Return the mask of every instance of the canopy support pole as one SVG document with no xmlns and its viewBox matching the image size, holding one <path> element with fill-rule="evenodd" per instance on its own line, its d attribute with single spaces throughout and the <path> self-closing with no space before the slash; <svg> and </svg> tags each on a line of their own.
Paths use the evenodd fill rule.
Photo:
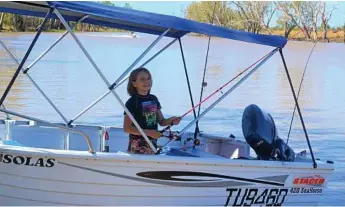
<svg viewBox="0 0 345 207">
<path fill-rule="evenodd" d="M 249 77 L 258 69 L 278 51 L 278 49 L 274 49 L 271 53 L 256 66 L 249 72 L 240 80 L 232 87 L 226 92 L 216 101 L 201 113 L 196 119 L 191 122 L 183 129 L 181 131 L 179 134 L 181 134 L 185 132 L 191 126 L 197 121 L 200 119 L 213 108 L 229 94 L 240 85 L 244 81 Z"/>
<path fill-rule="evenodd" d="M 23 73 L 27 73 L 36 63 L 40 60 L 56 45 L 70 32 L 67 31 L 61 36 L 48 48 L 38 57 L 23 71 Z M 87 18 L 89 16 L 87 15 L 86 15 L 82 17 L 71 27 L 73 30 L 76 25 L 77 27 L 77 24 L 81 22 Z"/>
<path fill-rule="evenodd" d="M 25 63 L 32 50 L 46 23 L 48 19 L 52 13 L 53 9 L 49 9 L 49 10 L 46 15 L 43 22 L 37 32 L 26 53 L 25 53 L 24 57 L 18 67 L 10 82 L 0 100 L 0 106 L 2 105 L 7 96 L 15 81 L 18 76 L 20 71 Z"/>
<path fill-rule="evenodd" d="M 123 109 L 124 109 L 126 113 L 132 121 L 133 123 L 140 133 L 144 138 L 149 145 L 151 149 L 152 149 L 154 153 L 157 153 L 157 150 L 153 144 L 149 139 L 140 126 L 131 113 L 122 101 L 115 91 L 114 92 L 115 96 L 117 100 L 121 105 Z"/>
<path fill-rule="evenodd" d="M 83 110 L 79 113 L 72 119 L 71 119 L 69 123 L 71 123 L 73 122 L 87 111 L 104 98 L 115 89 L 128 79 L 128 77 L 118 84 L 112 84 L 114 85 L 112 89 L 110 89 L 98 98 Z M 161 53 L 173 44 L 177 39 L 175 39 L 166 46 L 158 52 L 143 64 L 139 67 L 142 67 L 147 64 L 151 61 Z M 158 39 L 156 41 L 151 44 L 154 44 L 158 40 Z M 161 35 L 165 34 L 164 35 L 166 34 L 165 32 Z M 161 39 L 160 37 L 159 39 Z"/>
<path fill-rule="evenodd" d="M 68 123 L 68 121 L 65 117 L 58 109 L 53 103 L 47 96 L 43 91 L 32 78 L 29 74 L 24 72 L 24 68 L 21 68 L 23 73 L 27 76 L 32 83 L 43 96 L 51 105 L 56 111 L 65 122 L 66 123 Z M 0 43 L 10 56 L 15 63 L 19 66 L 21 64 L 18 61 L 11 52 L 0 39 Z"/>
<path fill-rule="evenodd" d="M 143 67 L 150 62 L 160 54 L 168 48 L 179 39 L 176 38 L 173 40 L 167 45 L 163 48 L 150 58 L 144 63 L 139 67 Z"/>
<path fill-rule="evenodd" d="M 108 88 L 110 85 L 109 83 L 103 74 L 100 69 L 92 58 L 83 45 L 80 41 L 79 39 L 72 30 L 71 28 L 65 20 L 64 18 L 57 9 L 54 9 L 54 12 L 63 24 L 67 30 L 72 36 L 73 38 L 81 49 L 95 69 L 96 71 L 106 84 Z"/>
<path fill-rule="evenodd" d="M 278 48 L 276 48 L 270 52 L 266 57 L 240 80 L 232 87 L 227 91 L 219 98 L 212 104 L 206 109 L 196 118 L 192 121 L 178 133 L 178 137 L 179 137 L 194 124 L 199 120 L 207 113 L 213 108 L 228 95 L 235 89 L 244 81 L 249 77 L 258 69 L 268 60 L 278 51 Z M 175 139 L 172 139 L 161 148 L 163 148 L 169 145 Z"/>
<path fill-rule="evenodd" d="M 126 71 L 122 73 L 122 74 L 109 88 L 109 90 L 112 90 L 115 86 L 116 85 L 123 79 L 125 75 L 129 73 L 142 58 L 158 43 L 170 30 L 171 29 L 167 29 L 152 43 L 151 44 L 138 58 L 134 61 Z"/>
<path fill-rule="evenodd" d="M 194 119 L 196 118 L 196 113 L 194 107 L 194 103 L 192 95 L 190 83 L 189 79 L 189 75 L 188 75 L 186 63 L 184 54 L 181 40 L 182 39 L 178 38 L 179 42 L 180 49 L 183 63 L 184 67 L 185 74 L 187 82 L 189 93 L 190 98 L 192 107 L 193 107 L 193 111 Z"/>
<path fill-rule="evenodd" d="M 167 45 L 159 51 L 144 63 L 140 66 L 138 67 L 143 67 L 150 62 L 160 54 L 168 48 L 179 39 L 176 38 Z M 129 76 L 128 76 L 124 79 L 114 87 L 114 89 L 121 85 L 126 81 L 128 80 Z"/>
<path fill-rule="evenodd" d="M 135 65 L 154 47 L 170 30 L 170 29 L 165 30 L 153 43 L 149 46 L 125 72 L 111 85 L 110 84 L 103 74 L 100 69 L 91 57 L 87 51 L 78 38 L 74 33 L 71 28 L 57 9 L 54 9 L 54 12 L 61 21 L 72 36 L 75 40 L 78 45 L 82 50 L 88 59 L 94 67 L 109 89 L 113 94 L 117 100 L 122 106 L 136 127 L 149 145 L 156 154 L 157 150 L 153 145 L 141 128 L 140 126 L 134 118 L 121 100 L 117 93 L 113 90 L 112 90 L 115 86 Z M 71 125 L 71 123 L 75 120 L 70 120 L 67 125 Z M 104 97 L 106 96 L 105 94 Z"/>
<path fill-rule="evenodd" d="M 309 139 L 308 135 L 304 122 L 302 115 L 302 113 L 299 106 L 298 102 L 290 76 L 288 70 L 284 56 L 281 47 L 279 50 L 282 60 L 286 73 L 290 86 L 293 96 L 295 103 L 295 107 L 296 105 L 299 115 L 300 119 L 303 129 L 307 142 L 311 155 L 313 162 L 313 167 L 316 168 L 317 168 L 317 164 L 315 160 L 311 145 Z"/>
<path fill-rule="evenodd" d="M 203 75 L 200 92 L 200 95 L 199 104 L 202 100 L 204 89 L 204 87 L 206 87 L 205 77 L 206 73 L 207 66 L 208 60 L 209 51 L 210 47 L 211 36 L 209 36 L 208 41 L 207 49 L 206 53 L 205 62 L 204 68 Z M 199 125 L 199 121 L 197 121 L 196 124 L 194 135 L 194 139 L 197 139 L 198 133 L 200 133 Z M 212 19 L 211 24 L 213 24 L 214 23 L 215 13 L 217 2 L 214 2 L 214 5 Z M 198 108 L 197 116 L 199 116 L 200 115 L 201 103 Z"/>
<path fill-rule="evenodd" d="M 60 37 L 48 48 L 38 57 L 25 69 L 22 68 L 22 72 L 27 76 L 32 83 L 37 89 L 56 111 L 65 122 L 65 123 L 69 123 L 68 122 L 67 118 L 63 115 L 53 103 L 43 91 L 32 78 L 28 73 L 29 70 L 40 60 L 54 47 L 70 32 L 67 31 Z M 18 61 L 6 46 L 0 39 L 0 43 L 7 52 L 11 57 L 17 64 L 19 67 L 20 63 Z M 79 23 L 86 19 L 88 16 L 89 15 L 85 15 L 76 22 L 72 27 L 73 28 Z M 9 117 L 7 113 L 8 119 Z"/>
<path fill-rule="evenodd" d="M 6 119 L 9 120 L 10 120 L 10 117 L 8 113 L 4 113 L 6 114 Z M 6 109 L 6 108 L 4 104 L 3 103 L 0 107 L 1 108 L 2 107 L 5 111 Z"/>
</svg>

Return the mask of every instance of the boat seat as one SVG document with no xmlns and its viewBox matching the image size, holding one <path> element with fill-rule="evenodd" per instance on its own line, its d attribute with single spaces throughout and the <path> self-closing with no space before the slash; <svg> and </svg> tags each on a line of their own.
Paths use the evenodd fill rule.
<svg viewBox="0 0 345 207">
<path fill-rule="evenodd" d="M 23 145 L 18 142 L 14 140 L 0 140 L 0 144 L 6 145 L 17 146 L 24 147 L 24 145 Z"/>
</svg>

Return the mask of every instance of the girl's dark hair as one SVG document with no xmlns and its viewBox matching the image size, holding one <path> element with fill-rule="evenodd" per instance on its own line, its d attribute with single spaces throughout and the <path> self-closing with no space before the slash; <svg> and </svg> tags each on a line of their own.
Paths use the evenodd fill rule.
<svg viewBox="0 0 345 207">
<path fill-rule="evenodd" d="M 134 87 L 132 83 L 137 80 L 136 79 L 137 77 L 140 72 L 146 72 L 152 80 L 151 75 L 151 74 L 148 69 L 147 69 L 143 67 L 139 68 L 138 68 L 132 71 L 129 77 L 127 88 L 127 91 L 130 96 L 132 96 L 136 94 L 137 94 L 136 88 Z M 150 91 L 149 92 L 150 94 Z"/>
</svg>

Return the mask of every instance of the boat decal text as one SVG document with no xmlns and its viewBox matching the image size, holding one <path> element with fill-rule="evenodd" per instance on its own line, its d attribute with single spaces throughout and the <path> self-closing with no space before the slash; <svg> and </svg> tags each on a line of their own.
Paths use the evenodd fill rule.
<svg viewBox="0 0 345 207">
<path fill-rule="evenodd" d="M 293 183 L 295 185 L 316 185 L 320 186 L 324 184 L 325 180 L 326 179 L 319 175 L 313 175 L 315 176 L 299 177 L 294 178 Z"/>
<path fill-rule="evenodd" d="M 22 156 L 16 156 L 9 154 L 0 153 L 0 163 L 11 164 L 31 166 L 40 167 L 46 167 L 50 168 L 54 166 L 55 164 L 55 159 L 53 158 L 37 158 Z"/>
<path fill-rule="evenodd" d="M 311 187 L 309 188 L 292 188 L 290 189 L 290 193 L 295 194 L 321 194 L 322 192 L 322 188 L 315 188 Z"/>
<path fill-rule="evenodd" d="M 226 206 L 248 206 L 255 205 L 276 206 L 280 206 L 283 204 L 288 193 L 288 189 L 284 188 L 276 188 L 260 190 L 257 188 L 228 188 L 225 190 L 229 192 L 225 205 Z"/>
</svg>

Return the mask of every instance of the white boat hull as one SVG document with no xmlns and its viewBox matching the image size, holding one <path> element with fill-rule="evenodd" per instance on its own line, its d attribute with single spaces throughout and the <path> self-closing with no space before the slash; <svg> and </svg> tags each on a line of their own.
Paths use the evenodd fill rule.
<svg viewBox="0 0 345 207">
<path fill-rule="evenodd" d="M 4 145 L 0 145 L 0 205 L 129 205 L 133 206 L 192 205 L 261 205 L 317 205 L 327 183 L 327 179 L 334 167 L 329 164 L 319 164 L 318 169 L 312 169 L 312 162 L 284 162 L 207 158 L 170 156 L 160 155 L 131 155 L 124 153 L 101 153 L 91 154 L 87 152 L 39 149 Z M 307 177 L 302 183 L 298 183 L 303 177 Z"/>
</svg>

